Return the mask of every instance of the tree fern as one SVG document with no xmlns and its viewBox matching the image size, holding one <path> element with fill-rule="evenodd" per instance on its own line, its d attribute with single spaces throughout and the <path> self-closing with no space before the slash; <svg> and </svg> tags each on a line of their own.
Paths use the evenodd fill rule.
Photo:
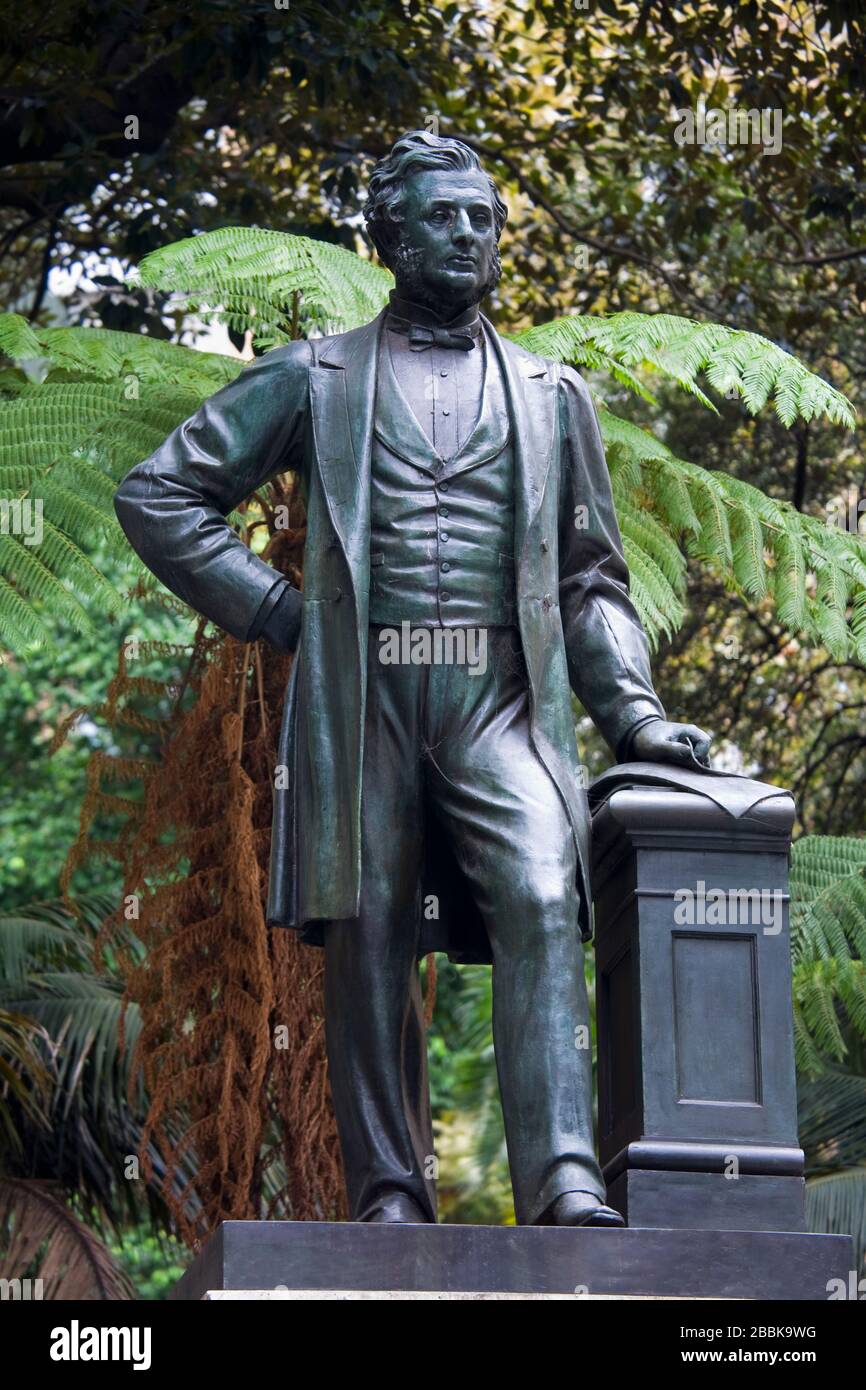
<svg viewBox="0 0 866 1390">
<path fill-rule="evenodd" d="M 303 237 L 262 229 L 225 228 L 187 239 L 151 253 L 142 262 L 136 278 L 142 285 L 178 294 L 186 307 L 221 318 L 238 331 L 252 329 L 258 346 L 265 347 L 288 341 L 300 329 L 329 333 L 358 326 L 370 320 L 381 309 L 394 282 L 389 272 L 341 247 Z"/>
<path fill-rule="evenodd" d="M 781 625 L 815 643 L 826 647 L 835 658 L 866 660 L 866 543 L 861 537 L 803 514 L 787 503 L 776 501 L 743 481 L 680 459 L 657 437 L 599 405 L 599 420 L 611 471 L 619 515 L 622 522 L 628 507 L 651 518 L 693 558 L 711 566 L 744 595 L 758 600 L 770 592 Z M 653 641 L 660 629 L 651 608 L 643 606 L 643 591 L 637 586 L 634 598 Z M 685 592 L 685 571 L 670 581 L 679 607 Z M 645 553 L 659 565 L 660 551 L 651 547 Z M 627 482 L 617 481 L 627 469 Z M 817 595 L 810 598 L 810 583 Z"/>
<path fill-rule="evenodd" d="M 760 335 L 668 314 L 646 315 L 628 311 L 601 318 L 586 315 L 559 319 L 517 335 L 516 340 L 533 352 L 581 365 L 596 366 L 591 355 L 599 353 L 623 370 L 644 366 L 672 380 L 711 409 L 715 407 L 696 382 L 703 371 L 710 385 L 722 394 L 738 393 L 752 414 L 757 414 L 773 396 L 776 414 L 786 426 L 823 415 L 835 422 L 854 428 L 855 418 L 851 405 L 841 393 L 805 368 L 796 358 Z"/>
<path fill-rule="evenodd" d="M 92 601 L 97 612 L 120 611 L 122 598 L 89 557 L 97 541 L 111 553 L 130 555 L 114 515 L 113 496 L 121 476 L 150 452 L 210 394 L 235 376 L 243 364 L 234 359 L 133 335 L 90 329 L 32 329 L 16 315 L 0 316 L 0 339 L 9 351 L 36 352 L 47 375 L 40 386 L 21 373 L 5 375 L 0 410 L 0 507 L 13 508 L 29 501 L 41 507 L 41 540 L 33 546 L 15 525 L 15 511 L 9 511 L 0 539 L 0 641 L 12 650 L 25 651 L 48 636 L 42 613 L 62 614 L 75 630 L 85 632 L 93 626 L 85 601 Z"/>
<path fill-rule="evenodd" d="M 0 501 L 40 500 L 44 510 L 44 540 L 27 548 L 19 536 L 6 534 L 0 554 L 0 642 L 19 651 L 47 636 L 40 605 L 62 612 L 81 631 L 88 626 L 86 599 L 106 612 L 117 606 L 117 595 L 86 555 L 93 539 L 129 554 L 114 517 L 112 499 L 116 484 L 128 469 L 155 449 L 171 430 L 242 369 L 239 360 L 145 337 L 98 329 L 35 328 L 17 314 L 0 315 L 0 351 L 17 366 L 0 371 Z M 634 600 L 652 640 L 680 625 L 685 611 L 685 556 L 715 566 L 731 586 L 753 600 L 771 594 L 781 623 L 841 657 L 866 658 L 866 548 L 860 539 L 774 501 L 747 484 L 677 458 L 658 438 L 601 406 L 599 413 L 630 568 Z M 387 272 L 336 246 L 266 230 L 227 228 L 167 246 L 145 258 L 138 272 L 139 283 L 185 297 L 189 306 L 223 317 L 235 328 L 251 328 L 260 347 L 283 342 L 298 332 L 338 331 L 369 320 L 384 303 L 393 281 Z M 635 368 L 660 371 L 707 405 L 712 405 L 695 380 L 701 371 L 716 389 L 739 391 L 750 410 L 760 408 L 773 393 L 777 412 L 785 422 L 819 413 L 849 425 L 853 417 L 846 399 L 765 338 L 683 318 L 626 313 L 606 319 L 563 318 L 516 336 L 528 349 L 609 373 L 618 382 L 652 401 Z"/>
<path fill-rule="evenodd" d="M 807 836 L 793 846 L 791 870 L 791 930 L 794 971 L 793 987 L 798 1059 L 801 1070 L 813 1075 L 822 1069 L 828 1057 L 840 1060 L 847 1054 L 842 1025 L 845 1019 L 859 1037 L 866 1039 L 866 840 L 839 837 Z"/>
</svg>

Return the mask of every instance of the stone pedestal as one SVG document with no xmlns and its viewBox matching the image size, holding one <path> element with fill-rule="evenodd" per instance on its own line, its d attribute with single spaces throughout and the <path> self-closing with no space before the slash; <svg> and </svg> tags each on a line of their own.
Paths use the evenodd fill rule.
<svg viewBox="0 0 866 1390">
<path fill-rule="evenodd" d="M 749 780 L 634 763 L 612 769 L 592 787 L 597 974 L 599 1148 L 610 1203 L 624 1214 L 630 1226 L 751 1231 L 804 1231 L 804 1159 L 798 1143 L 788 918 L 788 856 L 795 804 L 787 792 Z"/>
<path fill-rule="evenodd" d="M 625 1299 L 827 1300 L 846 1296 L 854 1261 L 851 1237 L 805 1234 L 803 1154 L 798 1146 L 787 909 L 787 857 L 794 807 L 788 794 L 758 783 L 638 764 L 615 768 L 593 785 L 598 1013 L 600 1153 L 611 1203 L 624 1213 L 629 1229 L 226 1221 L 204 1248 L 174 1291 L 179 1299 Z"/>
<path fill-rule="evenodd" d="M 844 1237 L 773 1233 L 431 1225 L 397 1225 L 273 1221 L 223 1223 L 175 1288 L 173 1298 L 196 1300 L 215 1296 L 264 1299 L 437 1296 L 442 1298 L 519 1296 L 606 1299 L 744 1299 L 827 1300 L 836 1280 L 846 1280 L 852 1264 L 851 1240 Z"/>
</svg>

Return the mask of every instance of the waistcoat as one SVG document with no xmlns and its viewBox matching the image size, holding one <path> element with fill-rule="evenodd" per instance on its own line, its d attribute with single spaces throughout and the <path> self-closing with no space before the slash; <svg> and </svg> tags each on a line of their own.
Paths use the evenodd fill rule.
<svg viewBox="0 0 866 1390">
<path fill-rule="evenodd" d="M 472 430 L 455 455 L 445 460 L 435 450 L 400 386 L 384 337 L 380 352 L 371 467 L 371 540 L 370 623 L 398 626 L 406 620 L 414 626 L 509 626 L 516 622 L 514 548 L 514 463 L 506 395 L 495 351 L 488 343 L 480 412 Z M 458 371 L 462 354 L 454 351 Z"/>
</svg>

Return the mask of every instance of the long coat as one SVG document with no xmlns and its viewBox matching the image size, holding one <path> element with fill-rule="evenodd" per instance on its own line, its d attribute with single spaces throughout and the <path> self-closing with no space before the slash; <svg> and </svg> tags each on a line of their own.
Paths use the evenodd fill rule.
<svg viewBox="0 0 866 1390">
<path fill-rule="evenodd" d="M 287 582 L 247 548 L 226 523 L 224 516 L 270 478 L 289 469 L 299 471 L 308 513 L 301 635 L 285 697 L 276 779 L 267 924 L 301 929 L 304 939 L 320 944 L 324 922 L 358 916 L 361 879 L 361 807 L 369 598 L 370 466 L 378 352 L 384 312 L 359 330 L 271 350 L 219 391 L 124 478 L 114 498 L 118 517 L 132 545 L 154 573 L 176 594 L 237 638 L 248 641 Z M 646 638 L 632 602 L 596 411 L 587 387 L 575 370 L 537 356 L 499 337 L 487 321 L 506 382 L 515 451 L 514 531 L 517 610 L 529 684 L 532 743 L 563 798 L 575 837 L 581 935 L 591 937 L 589 810 L 575 740 L 569 688 L 574 691 L 614 752 L 622 753 L 637 722 L 665 714 L 652 685 Z M 448 846 L 433 828 L 428 838 L 424 893 L 438 900 L 438 915 L 422 923 L 420 951 L 444 950 L 455 960 L 491 960 L 484 928 Z"/>
</svg>

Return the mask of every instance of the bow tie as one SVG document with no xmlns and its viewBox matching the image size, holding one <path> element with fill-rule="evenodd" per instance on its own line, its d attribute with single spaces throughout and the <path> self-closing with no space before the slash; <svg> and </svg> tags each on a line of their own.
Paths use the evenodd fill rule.
<svg viewBox="0 0 866 1390">
<path fill-rule="evenodd" d="M 468 351 L 475 347 L 478 329 L 476 325 L 453 329 L 418 324 L 390 315 L 388 321 L 388 326 L 396 332 L 408 337 L 410 350 L 417 352 L 434 347 L 447 348 Z"/>
</svg>

